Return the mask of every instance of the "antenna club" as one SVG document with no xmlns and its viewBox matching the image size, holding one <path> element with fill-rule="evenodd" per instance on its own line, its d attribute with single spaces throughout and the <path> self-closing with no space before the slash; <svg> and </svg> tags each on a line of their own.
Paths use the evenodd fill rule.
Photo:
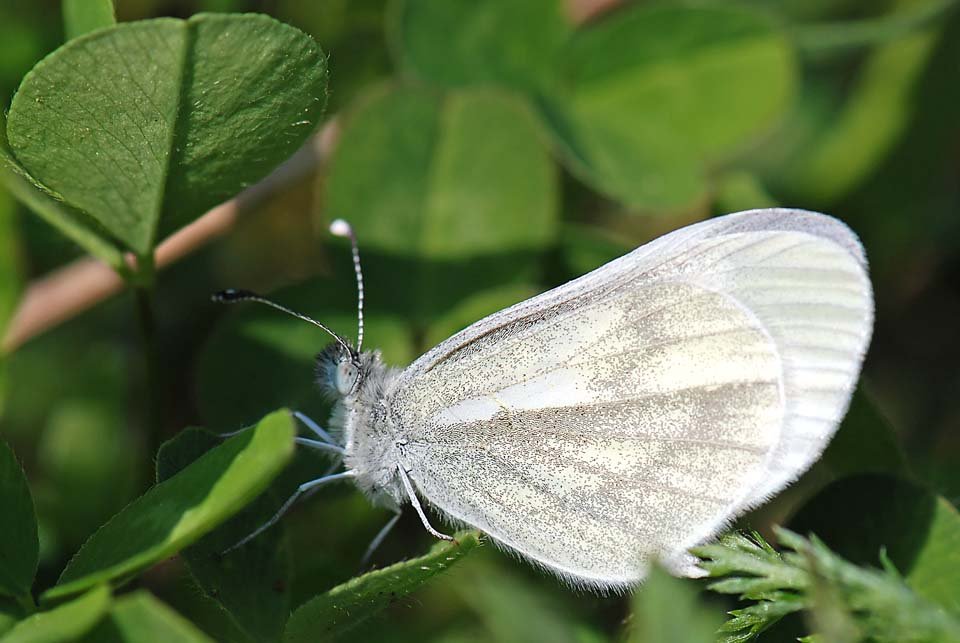
<svg viewBox="0 0 960 643">
<path fill-rule="evenodd" d="M 354 233 L 352 228 L 349 223 L 342 219 L 338 218 L 331 222 L 329 229 L 333 235 L 346 238 L 352 238 Z"/>
<path fill-rule="evenodd" d="M 235 303 L 259 296 L 249 290 L 235 289 L 230 288 L 214 293 L 211 297 L 211 301 L 218 303 Z"/>
</svg>

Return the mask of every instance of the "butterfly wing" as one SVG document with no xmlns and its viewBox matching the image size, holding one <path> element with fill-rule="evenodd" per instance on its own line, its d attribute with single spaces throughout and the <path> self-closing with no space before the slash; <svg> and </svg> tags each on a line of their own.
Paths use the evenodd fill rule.
<svg viewBox="0 0 960 643">
<path fill-rule="evenodd" d="M 668 234 L 574 281 L 481 320 L 437 346 L 403 372 L 390 395 L 394 421 L 404 439 L 403 463 L 420 494 L 453 519 L 478 527 L 505 546 L 579 585 L 623 587 L 642 579 L 648 559 L 656 555 L 677 571 L 691 571 L 687 548 L 714 535 L 736 515 L 763 501 L 801 474 L 821 453 L 846 411 L 872 328 L 872 293 L 862 249 L 853 233 L 836 219 L 810 212 L 769 208 L 709 220 Z"/>
</svg>

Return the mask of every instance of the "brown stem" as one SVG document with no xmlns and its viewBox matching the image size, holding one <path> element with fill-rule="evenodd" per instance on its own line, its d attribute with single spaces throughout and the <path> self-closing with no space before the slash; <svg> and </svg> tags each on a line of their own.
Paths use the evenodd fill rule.
<svg viewBox="0 0 960 643">
<path fill-rule="evenodd" d="M 8 326 L 0 347 L 3 353 L 9 353 L 30 339 L 60 324 L 121 291 L 125 284 L 119 275 L 105 264 L 91 257 L 83 257 L 31 282 L 28 286 Z M 231 230 L 239 215 L 249 210 L 264 198 L 304 175 L 315 170 L 331 152 L 338 132 L 336 121 L 329 121 L 323 129 L 292 157 L 262 181 L 233 199 L 215 207 L 195 221 L 176 232 L 158 245 L 155 252 L 156 269 L 162 269 Z M 129 257 L 128 262 L 133 265 L 133 258 Z"/>
</svg>

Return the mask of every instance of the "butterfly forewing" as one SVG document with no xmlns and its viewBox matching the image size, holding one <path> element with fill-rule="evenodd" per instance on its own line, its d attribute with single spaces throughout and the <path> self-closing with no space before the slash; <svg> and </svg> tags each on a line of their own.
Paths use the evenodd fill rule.
<svg viewBox="0 0 960 643">
<path fill-rule="evenodd" d="M 502 544 L 578 584 L 613 588 L 639 581 L 651 556 L 659 556 L 677 568 L 687 563 L 686 548 L 712 535 L 733 517 L 794 479 L 819 455 L 845 410 L 870 333 L 872 301 L 863 258 L 855 237 L 842 224 L 822 215 L 789 210 L 765 210 L 723 217 L 667 235 L 579 279 L 480 321 L 433 349 L 404 372 L 389 395 L 392 417 L 404 442 L 402 462 L 420 494 L 451 517 L 481 528 Z"/>
</svg>

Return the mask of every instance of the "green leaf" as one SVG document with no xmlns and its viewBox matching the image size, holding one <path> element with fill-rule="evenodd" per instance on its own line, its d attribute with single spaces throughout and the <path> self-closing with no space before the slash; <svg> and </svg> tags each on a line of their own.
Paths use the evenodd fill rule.
<svg viewBox="0 0 960 643">
<path fill-rule="evenodd" d="M 74 641 L 83 636 L 93 628 L 107 612 L 111 603 L 110 589 L 104 585 L 98 585 L 83 595 L 47 611 L 35 614 L 20 622 L 0 640 L 3 643 L 57 643 Z"/>
<path fill-rule="evenodd" d="M 855 563 L 879 566 L 882 551 L 910 586 L 921 596 L 960 616 L 960 535 L 960 515 L 950 503 L 918 485 L 886 475 L 864 474 L 839 480 L 826 488 L 806 505 L 791 522 L 791 530 L 815 533 L 836 552 Z"/>
<path fill-rule="evenodd" d="M 547 98 L 542 104 L 570 168 L 600 190 L 632 206 L 649 209 L 677 208 L 691 205 L 704 196 L 706 165 L 729 156 L 777 122 L 790 102 L 794 81 L 793 55 L 785 38 L 762 13 L 738 6 L 639 6 L 613 11 L 609 16 L 581 29 L 570 42 L 563 57 L 566 88 L 562 93 Z"/>
<path fill-rule="evenodd" d="M 914 34 L 897 40 L 874 51 L 864 64 L 846 101 L 839 109 L 830 103 L 827 121 L 819 125 L 786 165 L 777 168 L 776 175 L 785 190 L 816 202 L 827 203 L 835 201 L 858 186 L 880 165 L 908 127 L 914 106 L 916 86 L 938 41 L 937 34 L 928 31 Z M 799 124 L 791 123 L 793 129 L 799 129 Z"/>
<path fill-rule="evenodd" d="M 406 274 L 405 296 L 420 310 L 440 310 L 435 302 L 464 285 L 450 282 L 448 261 L 541 250 L 554 240 L 557 215 L 557 177 L 541 139 L 535 118 L 521 101 L 491 90 L 468 90 L 437 94 L 421 88 L 395 87 L 375 92 L 347 119 L 338 145 L 329 165 L 325 209 L 351 221 L 366 250 L 417 259 L 418 264 Z M 491 277 L 476 269 L 471 275 L 472 290 Z M 518 275 L 521 262 L 514 259 L 509 269 Z"/>
<path fill-rule="evenodd" d="M 336 638 L 381 611 L 390 604 L 414 591 L 431 578 L 447 569 L 480 544 L 479 533 L 472 531 L 456 533 L 454 542 L 438 542 L 426 555 L 362 575 L 308 601 L 294 612 L 287 623 L 284 640 L 289 643 L 305 643 Z"/>
<path fill-rule="evenodd" d="M 541 139 L 536 120 L 522 101 L 492 90 L 467 90 L 442 94 L 410 86 L 385 88 L 372 93 L 347 120 L 329 166 L 324 208 L 353 222 L 366 257 L 379 254 L 392 263 L 388 272 L 367 270 L 369 283 L 394 286 L 379 300 L 391 303 L 391 312 L 403 312 L 418 334 L 438 315 L 468 294 L 505 283 L 531 281 L 536 270 L 536 252 L 544 250 L 555 239 L 557 220 L 557 175 Z"/>
<path fill-rule="evenodd" d="M 633 600 L 633 621 L 629 639 L 631 643 L 657 643 L 663 641 L 682 641 L 686 643 L 713 643 L 716 639 L 715 633 L 723 621 L 722 611 L 706 607 L 699 599 L 696 587 L 691 581 L 674 578 L 658 567 L 653 567 L 641 587 L 635 592 Z"/>
<path fill-rule="evenodd" d="M 107 617 L 95 629 L 82 639 L 85 643 L 165 643 L 175 641 L 179 643 L 213 643 L 210 638 L 173 610 L 146 591 L 139 590 L 116 600 Z"/>
<path fill-rule="evenodd" d="M 256 497 L 280 471 L 293 454 L 294 427 L 287 412 L 281 410 L 263 419 L 256 428 L 233 437 L 207 453 L 178 474 L 148 490 L 146 494 L 129 505 L 93 535 L 68 564 L 55 587 L 45 592 L 44 599 L 51 599 L 72 594 L 104 581 L 119 582 L 172 555 L 194 542 L 231 516 Z"/>
<path fill-rule="evenodd" d="M 423 79 L 443 85 L 498 84 L 534 91 L 551 84 L 556 72 L 556 59 L 572 28 L 563 3 L 558 0 L 529 0 L 522 2 L 507 0 L 449 0 L 445 2 L 408 0 L 395 3 L 396 9 L 388 19 L 388 32 L 404 66 Z"/>
<path fill-rule="evenodd" d="M 170 233 L 259 179 L 298 148 L 318 123 L 326 98 L 326 59 L 314 41 L 298 30 L 261 15 L 200 14 L 187 20 L 163 19 L 126 23 L 71 41 L 43 60 L 26 76 L 12 102 L 6 131 L 16 158 L 33 177 L 67 203 L 87 213 L 140 256 L 149 253 L 158 237 Z"/>
<path fill-rule="evenodd" d="M 18 598 L 29 595 L 37 568 L 39 548 L 35 510 L 25 474 L 13 451 L 4 441 L 0 440 L 0 515 L 5 526 L 0 541 L 0 594 Z"/>
<path fill-rule="evenodd" d="M 64 28 L 67 40 L 73 39 L 98 29 L 110 27 L 116 24 L 113 2 L 112 0 L 63 0 L 62 5 Z"/>
<path fill-rule="evenodd" d="M 100 259 L 122 274 L 127 269 L 122 251 L 91 217 L 59 201 L 34 178 L 29 173 L 12 155 L 7 138 L 6 122 L 0 113 L 0 181 L 12 195 L 43 219 L 88 252 Z"/>
<path fill-rule="evenodd" d="M 269 519 L 294 489 L 287 489 L 279 499 L 269 497 L 276 483 L 237 516 L 222 525 L 181 553 L 196 582 L 208 597 L 220 604 L 237 625 L 255 641 L 275 641 L 279 638 L 290 611 L 290 564 L 280 528 L 272 528 L 243 546 L 223 553 Z M 157 457 L 157 480 L 160 484 L 219 444 L 221 440 L 212 433 L 192 427 L 181 432 L 162 446 Z M 278 479 L 285 477 L 289 466 Z"/>
</svg>

